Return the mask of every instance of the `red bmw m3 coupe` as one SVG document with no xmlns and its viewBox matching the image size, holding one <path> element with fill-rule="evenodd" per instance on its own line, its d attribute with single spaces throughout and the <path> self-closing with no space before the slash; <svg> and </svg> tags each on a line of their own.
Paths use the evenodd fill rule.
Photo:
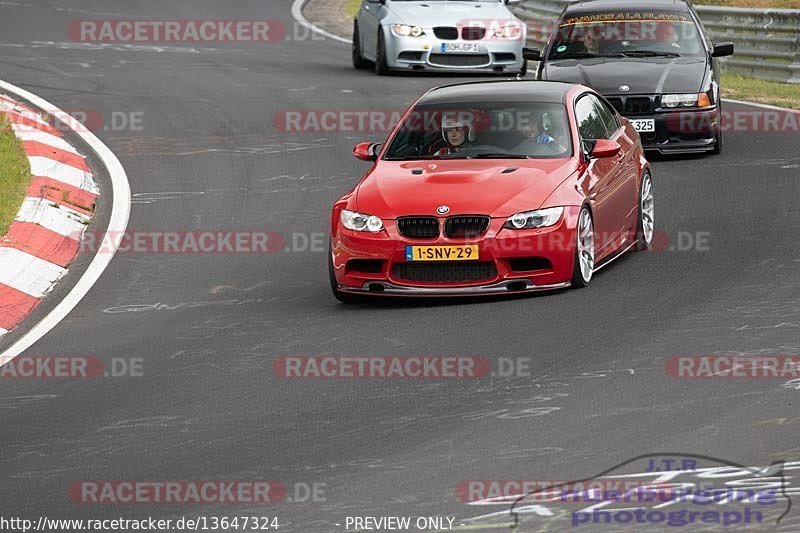
<svg viewBox="0 0 800 533">
<path fill-rule="evenodd" d="M 589 285 L 594 272 L 634 247 L 647 248 L 653 239 L 654 215 L 652 174 L 637 131 L 598 93 L 582 85 L 540 81 L 501 81 L 451 85 L 430 90 L 409 108 L 384 144 L 358 143 L 353 152 L 358 159 L 374 162 L 371 169 L 352 190 L 335 202 L 332 212 L 329 265 L 331 287 L 338 300 L 347 301 L 358 295 L 448 296 L 549 290 Z"/>
</svg>

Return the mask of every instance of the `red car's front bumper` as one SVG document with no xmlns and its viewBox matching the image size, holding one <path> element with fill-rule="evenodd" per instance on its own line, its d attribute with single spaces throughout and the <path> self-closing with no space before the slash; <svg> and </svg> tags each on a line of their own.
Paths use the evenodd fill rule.
<svg viewBox="0 0 800 533">
<path fill-rule="evenodd" d="M 575 249 L 577 220 L 580 207 L 566 207 L 562 219 L 554 226 L 539 229 L 515 230 L 502 228 L 506 218 L 492 218 L 486 233 L 481 237 L 469 239 L 452 239 L 441 236 L 436 239 L 409 239 L 399 234 L 395 220 L 384 220 L 385 230 L 378 233 L 357 232 L 345 229 L 339 224 L 332 238 L 332 264 L 339 290 L 347 292 L 400 295 L 442 295 L 489 294 L 558 289 L 568 287 L 572 278 Z M 475 261 L 424 262 L 406 260 L 406 247 L 414 245 L 426 246 L 478 244 L 480 257 Z M 440 225 L 444 224 L 446 217 L 441 217 Z"/>
</svg>

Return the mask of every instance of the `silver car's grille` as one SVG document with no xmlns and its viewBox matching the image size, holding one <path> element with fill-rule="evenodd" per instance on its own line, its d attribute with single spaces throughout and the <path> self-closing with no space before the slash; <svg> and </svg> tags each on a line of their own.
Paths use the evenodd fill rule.
<svg viewBox="0 0 800 533">
<path fill-rule="evenodd" d="M 473 67 L 488 66 L 491 61 L 489 55 L 485 54 L 440 54 L 432 53 L 429 57 L 430 63 L 434 65 L 454 67 Z"/>
<path fill-rule="evenodd" d="M 482 27 L 468 27 L 463 27 L 461 31 L 462 39 L 467 40 L 481 40 L 485 37 L 486 33 L 486 29 Z"/>
<path fill-rule="evenodd" d="M 436 37 L 443 40 L 454 40 L 458 39 L 458 28 L 454 27 L 434 27 L 433 30 Z"/>
</svg>

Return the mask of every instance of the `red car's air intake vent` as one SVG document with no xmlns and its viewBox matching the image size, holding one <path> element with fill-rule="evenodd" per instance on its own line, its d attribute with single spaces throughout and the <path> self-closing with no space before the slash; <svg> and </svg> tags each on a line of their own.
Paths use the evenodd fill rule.
<svg viewBox="0 0 800 533">
<path fill-rule="evenodd" d="M 445 235 L 450 238 L 468 238 L 482 236 L 487 230 L 491 219 L 487 216 L 455 216 L 447 219 L 445 225 Z"/>
<path fill-rule="evenodd" d="M 397 219 L 397 225 L 399 233 L 403 236 L 408 238 L 423 239 L 434 239 L 439 237 L 440 231 L 438 219 L 434 217 L 405 217 Z"/>
<path fill-rule="evenodd" d="M 456 261 L 452 262 L 422 262 L 394 263 L 392 270 L 392 276 L 400 281 L 436 283 L 453 283 L 466 282 L 489 281 L 497 278 L 497 271 L 494 262 L 467 262 Z"/>
</svg>

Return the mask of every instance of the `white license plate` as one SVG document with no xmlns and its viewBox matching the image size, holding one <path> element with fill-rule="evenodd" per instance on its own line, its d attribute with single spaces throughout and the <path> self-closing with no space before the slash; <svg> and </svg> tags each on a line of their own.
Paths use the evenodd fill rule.
<svg viewBox="0 0 800 533">
<path fill-rule="evenodd" d="M 641 120 L 632 120 L 630 121 L 637 132 L 655 132 L 655 119 L 643 119 Z"/>
<path fill-rule="evenodd" d="M 476 53 L 480 51 L 478 43 L 442 43 L 441 48 L 441 52 L 459 52 Z"/>
</svg>

